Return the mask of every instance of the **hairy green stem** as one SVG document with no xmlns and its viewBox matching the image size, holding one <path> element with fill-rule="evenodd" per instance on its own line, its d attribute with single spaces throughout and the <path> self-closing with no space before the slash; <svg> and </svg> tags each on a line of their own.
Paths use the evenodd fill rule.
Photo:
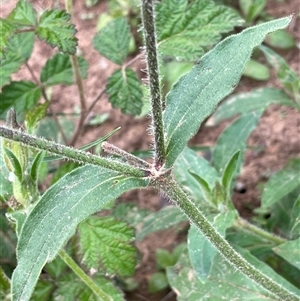
<svg viewBox="0 0 300 301">
<path fill-rule="evenodd" d="M 158 185 L 178 206 L 190 220 L 206 237 L 215 247 L 226 260 L 234 267 L 254 281 L 258 284 L 266 289 L 276 297 L 276 300 L 295 301 L 299 301 L 300 299 L 295 295 L 281 286 L 270 278 L 262 273 L 258 270 L 231 247 L 229 243 L 219 234 L 191 200 L 189 199 L 174 180 L 169 177 L 161 178 L 157 180 Z"/>
<path fill-rule="evenodd" d="M 44 150 L 54 155 L 58 155 L 68 159 L 76 161 L 76 162 L 90 164 L 100 166 L 112 170 L 116 171 L 132 176 L 138 177 L 142 177 L 147 176 L 143 170 L 115 161 L 97 156 L 87 152 L 82 151 L 40 138 L 29 135 L 23 132 L 2 126 L 0 126 L 0 136 L 1 136 L 7 139 L 16 141 L 35 148 L 40 150 Z"/>
<path fill-rule="evenodd" d="M 253 233 L 259 236 L 260 237 L 265 239 L 276 245 L 284 243 L 289 241 L 272 233 L 266 231 L 250 223 L 244 219 L 240 217 L 239 217 L 236 222 L 236 228 L 248 231 L 248 232 Z"/>
<path fill-rule="evenodd" d="M 149 81 L 151 100 L 151 110 L 152 114 L 154 135 L 155 149 L 155 167 L 158 171 L 161 168 L 165 161 L 166 157 L 165 150 L 164 131 L 162 113 L 163 110 L 162 105 L 161 95 L 158 66 L 157 47 L 155 32 L 154 14 L 153 7 L 153 0 L 142 0 L 142 18 L 144 30 L 144 37 L 146 49 L 147 59 L 147 66 Z"/>
<path fill-rule="evenodd" d="M 93 291 L 98 297 L 102 298 L 103 301 L 115 301 L 107 294 L 90 278 L 64 250 L 60 250 L 59 253 L 60 258 L 64 261 L 75 274 Z"/>
</svg>

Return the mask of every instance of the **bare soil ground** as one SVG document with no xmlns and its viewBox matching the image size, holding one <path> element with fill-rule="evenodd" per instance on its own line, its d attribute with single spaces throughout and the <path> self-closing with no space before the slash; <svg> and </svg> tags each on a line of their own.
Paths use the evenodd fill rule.
<svg viewBox="0 0 300 301">
<path fill-rule="evenodd" d="M 249 139 L 249 149 L 246 153 L 246 158 L 244 166 L 238 180 L 244 187 L 242 193 L 235 192 L 234 197 L 235 205 L 243 217 L 250 218 L 254 208 L 258 206 L 260 201 L 259 184 L 265 182 L 271 174 L 283 167 L 289 159 L 300 155 L 300 115 L 296 110 L 281 106 L 271 105 L 263 115 L 258 126 Z M 91 8 L 87 8 L 84 1 L 74 1 L 74 22 L 78 31 L 79 47 L 80 51 L 89 62 L 89 76 L 84 82 L 84 88 L 88 105 L 102 92 L 105 87 L 107 78 L 117 67 L 93 49 L 91 41 L 96 32 L 96 26 L 99 15 L 107 9 L 107 1 L 101 1 Z M 149 149 L 151 138 L 146 131 L 151 121 L 146 117 L 137 119 L 121 114 L 119 110 L 113 109 L 104 93 L 93 110 L 90 116 L 102 113 L 109 113 L 109 120 L 99 127 L 87 127 L 75 146 L 79 146 L 94 140 L 121 125 L 121 130 L 111 138 L 110 142 L 128 151 L 144 149 Z M 167 290 L 156 294 L 148 294 L 147 282 L 156 269 L 155 264 L 155 251 L 158 247 L 172 250 L 184 237 L 184 233 L 169 230 L 150 235 L 138 245 L 142 255 L 140 264 L 136 272 L 135 278 L 141 283 L 138 290 L 127 296 L 128 300 L 150 301 L 167 300 L 176 300 L 175 296 Z M 79 98 L 76 86 L 63 86 L 53 90 L 52 111 L 57 112 L 73 113 L 74 107 L 79 106 Z M 120 201 L 135 201 L 140 207 L 157 210 L 163 205 L 157 192 L 150 190 L 138 191 L 123 196 Z M 213 146 L 217 138 L 229 122 L 226 121 L 219 125 L 214 127 L 203 126 L 192 140 L 190 144 Z M 295 0 L 287 0 L 283 2 L 275 0 L 269 0 L 266 11 L 276 17 L 280 17 L 299 12 L 299 2 Z M 31 58 L 28 63 L 37 75 L 46 61 L 55 51 L 42 42 L 37 41 Z M 299 74 L 300 68 L 299 51 L 296 47 L 291 50 L 279 52 Z M 239 91 L 248 91 L 256 87 L 264 86 L 266 82 L 260 82 L 243 77 L 238 88 Z M 63 1 L 55 1 L 33 0 L 32 2 L 37 10 L 48 8 L 58 5 L 63 8 Z M 6 16 L 15 5 L 16 1 L 1 1 L 1 17 Z M 25 67 L 12 77 L 16 80 L 21 79 L 32 79 L 29 70 Z M 299 43 L 300 39 L 300 22 L 298 18 L 290 31 Z M 137 60 L 132 67 L 138 71 L 145 67 L 141 61 Z M 279 86 L 274 73 L 267 86 Z"/>
</svg>

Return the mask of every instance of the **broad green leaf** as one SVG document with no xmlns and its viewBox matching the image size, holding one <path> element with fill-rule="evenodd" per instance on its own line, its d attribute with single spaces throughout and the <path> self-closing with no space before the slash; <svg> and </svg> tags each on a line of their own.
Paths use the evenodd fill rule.
<svg viewBox="0 0 300 301">
<path fill-rule="evenodd" d="M 164 272 L 157 272 L 153 274 L 152 274 L 149 280 L 148 285 L 148 290 L 150 293 L 154 293 L 162 290 L 168 287 L 169 285 L 166 275 Z"/>
<path fill-rule="evenodd" d="M 70 14 L 69 14 L 64 11 L 56 9 L 52 10 L 48 10 L 43 13 L 40 18 L 38 24 L 35 31 L 38 36 L 41 40 L 45 40 L 47 44 L 51 45 L 53 47 L 57 47 L 61 51 L 70 54 L 76 54 L 77 39 L 75 36 L 76 31 L 74 25 L 70 23 L 71 18 Z"/>
<path fill-rule="evenodd" d="M 176 256 L 175 256 L 167 250 L 159 248 L 155 250 L 156 265 L 157 265 L 159 269 L 164 269 L 169 266 L 173 266 L 176 262 Z"/>
<path fill-rule="evenodd" d="M 300 195 L 295 202 L 291 211 L 290 217 L 291 215 L 290 224 L 290 237 L 299 237 L 300 231 Z"/>
<path fill-rule="evenodd" d="M 249 92 L 243 92 L 236 94 L 232 95 L 222 102 L 215 112 L 212 117 L 212 121 L 214 125 L 218 124 L 220 122 L 225 119 L 230 118 L 238 114 L 242 114 L 248 112 L 259 110 L 263 110 L 267 108 L 270 104 L 277 104 L 294 106 L 294 104 L 290 97 L 286 94 L 280 89 L 274 88 L 265 87 L 263 88 L 254 89 Z"/>
<path fill-rule="evenodd" d="M 188 250 L 191 263 L 201 281 L 206 281 L 209 274 L 211 268 L 212 262 L 214 258 L 218 252 L 215 248 L 199 230 L 196 226 L 192 225 L 189 230 L 188 235 L 187 241 L 188 245 Z M 237 213 L 234 211 L 228 211 L 228 212 L 217 214 L 219 215 L 210 216 L 209 219 L 211 223 L 223 238 L 225 235 L 226 229 L 231 227 L 233 223 L 237 216 Z"/>
<path fill-rule="evenodd" d="M 12 194 L 12 184 L 9 180 L 9 172 L 6 166 L 4 159 L 4 149 L 2 143 L 3 145 L 3 139 L 1 136 L 0 141 L 0 202 L 5 200 L 7 201 Z"/>
<path fill-rule="evenodd" d="M 68 54 L 57 53 L 50 59 L 46 63 L 42 70 L 40 78 L 41 82 L 46 85 L 49 86 L 60 84 L 70 85 L 74 83 L 75 79 L 74 78 L 73 69 L 70 58 Z M 82 78 L 86 78 L 87 76 L 88 62 L 82 57 L 78 57 L 78 61 L 81 74 Z"/>
<path fill-rule="evenodd" d="M 35 13 L 32 3 L 29 2 L 24 0 L 19 0 L 16 6 L 9 15 L 7 19 L 13 23 L 14 24 L 24 26 L 33 26 L 36 24 L 36 20 Z"/>
<path fill-rule="evenodd" d="M 248 62 L 243 73 L 243 76 L 246 76 L 256 80 L 262 81 L 267 80 L 270 78 L 270 73 L 268 67 L 267 67 L 264 65 L 255 60 L 252 59 L 248 61 Z"/>
<path fill-rule="evenodd" d="M 79 225 L 79 246 L 82 260 L 89 269 L 91 268 L 98 269 L 111 275 L 117 274 L 122 277 L 133 275 L 136 263 L 136 258 L 137 252 L 135 248 L 132 244 L 134 237 L 134 230 L 125 223 L 117 220 L 112 217 L 98 217 L 94 216 L 89 218 Z"/>
<path fill-rule="evenodd" d="M 106 87 L 106 91 L 109 96 L 109 100 L 114 108 L 120 108 L 123 114 L 140 115 L 143 104 L 143 94 L 140 82 L 136 74 L 132 69 L 126 68 L 125 70 L 119 69 L 114 72 L 108 79 Z"/>
<path fill-rule="evenodd" d="M 271 33 L 266 37 L 265 42 L 272 47 L 278 48 L 281 49 L 289 49 L 294 47 L 295 45 L 295 41 L 293 37 L 287 31 L 283 30 L 278 30 L 278 31 Z"/>
<path fill-rule="evenodd" d="M 214 188 L 215 183 L 218 178 L 218 175 L 215 169 L 211 166 L 207 160 L 200 156 L 194 151 L 186 147 L 183 151 L 179 156 L 175 163 L 173 173 L 176 180 L 184 190 L 202 209 L 202 210 L 209 205 L 206 201 L 200 185 L 192 174 L 195 174 L 200 177 L 204 179 L 208 184 L 210 189 Z"/>
<path fill-rule="evenodd" d="M 272 21 L 249 28 L 236 35 L 231 36 L 225 39 L 221 42 L 212 50 L 203 56 L 199 64 L 193 67 L 191 71 L 179 79 L 166 98 L 166 108 L 163 115 L 163 119 L 165 126 L 166 148 L 166 167 L 171 167 L 189 140 L 196 132 L 203 121 L 212 113 L 219 102 L 227 95 L 232 92 L 239 80 L 247 62 L 251 55 L 253 48 L 259 45 L 263 40 L 267 33 L 286 27 L 292 18 L 288 17 Z"/>
<path fill-rule="evenodd" d="M 140 225 L 137 226 L 136 240 L 141 240 L 148 234 L 162 230 L 168 229 L 180 223 L 180 222 L 187 221 L 187 219 L 180 210 L 180 209 L 174 206 L 166 206 L 160 210 L 151 214 L 144 218 Z"/>
<path fill-rule="evenodd" d="M 239 5 L 242 11 L 246 18 L 247 22 L 251 22 L 252 21 L 259 16 L 264 9 L 266 5 L 266 0 L 239 0 Z"/>
<path fill-rule="evenodd" d="M 242 115 L 227 127 L 222 133 L 219 137 L 213 151 L 213 157 L 212 164 L 219 172 L 223 172 L 225 167 L 227 163 L 236 151 L 238 148 L 241 152 L 239 157 L 239 161 L 236 166 L 235 175 L 239 172 L 244 160 L 244 152 L 246 148 L 247 139 L 251 133 L 256 127 L 259 119 L 261 115 L 261 112 L 254 112 L 252 113 L 246 113 Z"/>
<path fill-rule="evenodd" d="M 206 0 L 198 1 L 176 0 L 165 0 L 157 3 L 156 8 L 157 15 L 156 18 L 157 36 L 160 50 L 164 56 L 173 57 L 179 60 L 185 60 L 194 61 L 199 60 L 201 56 L 221 39 L 222 34 L 231 31 L 236 26 L 243 24 L 242 18 L 238 15 L 236 11 L 228 7 L 217 5 L 212 1 Z"/>
<path fill-rule="evenodd" d="M 10 81 L 10 77 L 13 73 L 17 72 L 24 62 L 30 58 L 33 49 L 34 41 L 34 32 L 29 32 L 27 33 L 20 33 L 15 35 L 10 39 L 8 44 L 7 51 L 4 58 L 1 59 L 0 64 L 0 87 L 5 86 Z"/>
<path fill-rule="evenodd" d="M 265 46 L 260 46 L 259 49 L 262 50 L 266 58 L 269 63 L 277 72 L 277 76 L 285 88 L 292 93 L 296 99 L 296 100 L 300 101 L 300 77 L 295 70 L 293 70 L 285 60 L 279 55 L 269 48 Z"/>
<path fill-rule="evenodd" d="M 273 175 L 271 177 L 265 186 L 262 195 L 262 207 L 268 207 L 273 204 L 292 191 L 300 185 L 300 178 L 299 174 L 300 168 L 300 159 L 292 159 L 284 168 Z"/>
<path fill-rule="evenodd" d="M 300 243 L 300 238 L 298 238 L 298 239 L 286 242 L 286 243 L 280 245 L 273 248 L 273 251 L 282 257 L 290 263 L 296 267 L 300 270 L 300 247 L 299 249 Z"/>
<path fill-rule="evenodd" d="M 110 22 L 96 34 L 93 40 L 93 44 L 95 49 L 101 54 L 113 62 L 121 66 L 128 53 L 130 37 L 130 29 L 126 19 L 122 17 L 123 18 L 117 18 Z"/>
<path fill-rule="evenodd" d="M 92 214 L 104 207 L 109 201 L 113 200 L 126 191 L 139 187 L 147 187 L 148 181 L 140 178 L 128 177 L 122 175 L 116 172 L 99 167 L 87 165 L 86 166 L 78 168 L 61 179 L 47 190 L 30 213 L 23 226 L 20 235 L 17 248 L 17 254 L 18 264 L 13 274 L 12 281 L 12 285 L 13 301 L 20 300 L 24 301 L 29 300 L 40 273 L 46 262 L 53 260 L 60 249 L 64 246 L 66 242 L 74 233 L 78 224 Z"/>
<path fill-rule="evenodd" d="M 274 295 L 251 280 L 229 264 L 218 253 L 214 258 L 209 277 L 204 283 L 197 276 L 196 271 L 192 268 L 187 254 L 183 253 L 179 260 L 175 266 L 167 268 L 167 275 L 170 285 L 177 294 L 177 301 L 205 301 L 228 300 L 244 300 L 259 301 L 263 300 L 274 301 Z M 264 263 L 257 259 L 248 252 L 239 248 L 239 252 L 253 265 L 259 270 L 270 277 L 296 295 L 299 295 L 299 290 L 292 285 L 286 280 L 277 274 L 269 267 Z"/>
<path fill-rule="evenodd" d="M 0 118 L 5 119 L 7 111 L 12 107 L 14 108 L 17 114 L 23 113 L 33 107 L 39 100 L 41 96 L 41 88 L 32 82 L 28 81 L 12 81 L 8 86 L 3 87 L 2 91 L 0 95 Z"/>
</svg>

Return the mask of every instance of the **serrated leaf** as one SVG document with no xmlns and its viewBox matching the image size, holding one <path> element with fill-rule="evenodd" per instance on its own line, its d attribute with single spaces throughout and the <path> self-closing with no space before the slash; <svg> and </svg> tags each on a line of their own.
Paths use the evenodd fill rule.
<svg viewBox="0 0 300 301">
<path fill-rule="evenodd" d="M 206 281 L 209 274 L 211 268 L 212 262 L 214 258 L 218 252 L 215 248 L 199 230 L 196 226 L 192 225 L 189 230 L 188 235 L 187 242 L 188 246 L 188 250 L 191 263 L 201 281 Z M 226 232 L 226 229 L 231 227 L 233 223 L 237 216 L 237 213 L 234 211 L 230 211 L 213 216 L 210 216 L 209 219 L 211 223 L 223 238 Z"/>
<path fill-rule="evenodd" d="M 28 81 L 18 81 L 20 82 L 13 81 L 7 86 L 3 87 L 2 91 L 0 95 L 0 118 L 4 119 L 8 110 L 12 107 L 14 108 L 17 114 L 21 114 L 28 110 L 32 107 L 37 103 L 41 96 L 41 88 L 32 82 Z"/>
<path fill-rule="evenodd" d="M 125 223 L 117 220 L 111 217 L 90 217 L 84 222 L 80 224 L 78 229 L 79 233 L 79 242 L 80 252 L 82 255 L 82 260 L 90 270 L 90 268 L 100 269 L 101 271 L 105 271 L 110 275 L 118 274 L 122 277 L 133 275 L 136 263 L 136 258 L 137 252 L 135 248 L 132 244 L 134 237 L 134 230 Z"/>
<path fill-rule="evenodd" d="M 93 40 L 93 44 L 95 49 L 101 54 L 116 64 L 121 65 L 125 59 L 128 53 L 129 48 L 130 36 L 130 29 L 126 19 L 122 17 L 123 18 L 117 18 L 110 22 L 96 34 Z"/>
<path fill-rule="evenodd" d="M 256 128 L 258 121 L 261 115 L 261 112 L 255 112 L 251 113 L 246 113 L 242 115 L 227 127 L 222 133 L 219 137 L 213 151 L 213 155 L 212 164 L 219 172 L 223 172 L 224 169 L 227 163 L 236 151 L 239 148 L 241 153 L 239 157 L 239 161 L 237 164 L 235 174 L 239 173 L 241 167 L 243 163 L 247 140 L 252 131 Z"/>
<path fill-rule="evenodd" d="M 74 83 L 74 76 L 73 69 L 70 58 L 68 54 L 57 53 L 50 59 L 46 63 L 42 70 L 40 78 L 41 82 L 48 86 L 60 84 L 70 85 Z M 87 76 L 88 62 L 82 57 L 78 57 L 79 68 L 82 78 L 86 78 Z"/>
<path fill-rule="evenodd" d="M 238 15 L 236 11 L 228 7 L 217 5 L 212 1 L 206 0 L 198 1 L 176 0 L 167 0 L 157 3 L 156 8 L 157 15 L 156 18 L 157 36 L 159 44 L 159 49 L 164 56 L 169 56 L 174 57 L 179 60 L 197 61 L 204 53 L 221 39 L 222 34 L 231 31 L 234 27 L 243 24 L 242 18 Z"/>
<path fill-rule="evenodd" d="M 116 70 L 108 79 L 106 87 L 106 91 L 109 96 L 109 100 L 114 108 L 120 108 L 123 114 L 130 114 L 135 116 L 140 114 L 143 104 L 143 93 L 141 88 L 141 84 L 136 74 L 132 69 L 126 68 L 124 71 L 121 69 Z"/>
<path fill-rule="evenodd" d="M 52 9 L 44 12 L 41 16 L 35 31 L 39 38 L 47 43 L 53 47 L 57 47 L 61 51 L 70 54 L 76 54 L 77 39 L 75 36 L 76 30 L 73 24 L 70 23 L 71 18 L 70 14 L 69 14 L 64 11 L 56 9 Z"/>
<path fill-rule="evenodd" d="M 36 20 L 35 13 L 32 3 L 29 2 L 24 0 L 20 0 L 12 11 L 7 18 L 9 20 L 14 24 L 25 26 L 33 26 L 36 24 Z"/>
<path fill-rule="evenodd" d="M 5 57 L 0 60 L 0 87 L 4 86 L 10 82 L 10 76 L 14 73 L 18 71 L 24 62 L 30 58 L 33 49 L 34 41 L 34 35 L 33 31 L 28 33 L 20 33 L 15 35 L 10 39 L 6 50 Z"/>
<path fill-rule="evenodd" d="M 180 153 L 181 153 L 188 141 L 196 132 L 203 121 L 212 113 L 219 102 L 234 89 L 238 82 L 246 64 L 250 57 L 253 49 L 262 42 L 266 34 L 275 30 L 286 27 L 292 18 L 288 17 L 272 21 L 249 28 L 238 34 L 229 37 L 225 39 L 212 50 L 203 56 L 199 64 L 193 67 L 191 71 L 179 79 L 166 98 L 166 108 L 163 115 L 163 119 L 165 126 L 166 148 L 166 167 L 171 167 Z"/>
<path fill-rule="evenodd" d="M 270 73 L 268 68 L 264 65 L 255 60 L 251 59 L 252 60 L 249 60 L 245 67 L 243 74 L 243 76 L 246 76 L 256 80 L 262 81 L 267 80 L 270 78 Z"/>
<path fill-rule="evenodd" d="M 29 300 L 42 268 L 49 261 L 53 260 L 59 251 L 64 245 L 69 238 L 73 235 L 78 224 L 89 216 L 102 208 L 110 201 L 116 198 L 124 192 L 139 187 L 144 187 L 148 185 L 148 181 L 144 179 L 124 176 L 116 172 L 99 167 L 88 165 L 78 168 L 61 179 L 47 190 L 30 213 L 23 226 L 20 235 L 17 248 L 17 254 L 18 264 L 13 274 L 12 281 L 12 287 L 13 301 L 20 300 L 24 301 Z"/>
<path fill-rule="evenodd" d="M 204 210 L 209 210 L 210 203 L 206 202 L 205 196 L 202 191 L 201 186 L 192 174 L 195 174 L 200 177 L 204 179 L 211 189 L 213 188 L 218 177 L 216 170 L 211 166 L 209 162 L 199 155 L 194 151 L 186 147 L 179 156 L 174 165 L 173 173 L 176 180 L 188 195 L 194 200 L 196 204 Z"/>
<path fill-rule="evenodd" d="M 8 45 L 10 39 L 13 35 L 15 28 L 16 27 L 7 20 L 0 18 L 0 26 L 1 30 L 0 41 L 0 59 L 2 60 L 5 55 L 4 51 L 5 51 Z"/>
<path fill-rule="evenodd" d="M 214 125 L 218 124 L 220 122 L 225 119 L 230 118 L 238 114 L 242 114 L 248 112 L 259 110 L 263 110 L 267 108 L 270 104 L 278 104 L 285 105 L 294 106 L 294 103 L 288 95 L 284 93 L 281 89 L 265 87 L 264 88 L 254 89 L 249 92 L 244 92 L 232 95 L 222 102 L 215 112 L 212 117 L 212 121 Z"/>
<path fill-rule="evenodd" d="M 273 248 L 273 251 L 279 255 L 290 263 L 296 267 L 300 270 L 300 248 L 299 250 L 300 242 L 300 238 L 293 240 L 280 245 Z"/>
<path fill-rule="evenodd" d="M 262 301 L 260 300 L 274 301 L 274 295 L 251 280 L 229 264 L 218 254 L 214 258 L 209 278 L 204 283 L 199 279 L 195 271 L 191 266 L 187 254 L 184 252 L 175 266 L 167 268 L 167 275 L 170 285 L 177 294 L 177 301 L 205 301 L 228 300 L 249 300 L 249 296 L 254 301 Z M 259 270 L 273 279 L 287 289 L 297 295 L 299 295 L 299 290 L 292 285 L 286 280 L 277 274 L 268 266 L 254 257 L 248 252 L 240 248 L 239 247 L 239 252 L 253 265 Z"/>
<path fill-rule="evenodd" d="M 160 210 L 151 214 L 144 218 L 143 222 L 137 226 L 136 240 L 141 240 L 148 234 L 162 230 L 168 229 L 176 225 L 181 222 L 186 221 L 187 219 L 180 210 L 180 209 L 174 206 L 166 206 Z"/>
<path fill-rule="evenodd" d="M 300 179 L 299 175 L 300 165 L 300 159 L 292 159 L 284 168 L 273 175 L 266 184 L 263 191 L 262 198 L 262 207 L 268 207 L 273 204 L 292 191 L 300 185 Z"/>
</svg>

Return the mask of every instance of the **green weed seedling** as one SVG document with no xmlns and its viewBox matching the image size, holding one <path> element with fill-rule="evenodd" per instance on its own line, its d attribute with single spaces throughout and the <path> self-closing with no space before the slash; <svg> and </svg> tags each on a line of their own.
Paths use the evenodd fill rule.
<svg viewBox="0 0 300 301">
<path fill-rule="evenodd" d="M 232 92 L 237 85 L 254 48 L 258 47 L 269 33 L 286 28 L 291 20 L 290 16 L 250 27 L 221 41 L 223 35 L 244 21 L 233 9 L 210 1 L 164 0 L 155 4 L 150 0 L 141 1 L 141 15 L 148 74 L 153 142 L 153 159 L 150 163 L 105 141 L 113 132 L 80 149 L 69 147 L 77 142 L 93 107 L 106 91 L 112 105 L 128 115 L 141 115 L 145 90 L 136 74 L 130 67 L 132 61 L 126 62 L 132 38 L 126 15 L 114 15 L 91 40 L 95 49 L 119 67 L 107 80 L 107 87 L 87 106 L 82 81 L 87 75 L 88 62 L 82 57 L 76 55 L 77 44 L 76 31 L 72 21 L 72 2 L 66 0 L 66 10 L 52 9 L 37 13 L 30 2 L 20 0 L 7 18 L 1 20 L 0 52 L 1 70 L 0 118 L 7 116 L 6 124 L 0 126 L 1 145 L 0 156 L 0 198 L 3 205 L 1 212 L 1 261 L 0 279 L 2 300 L 97 300 L 112 301 L 125 300 L 118 283 L 133 276 L 137 261 L 137 251 L 133 243 L 134 239 L 141 240 L 149 233 L 170 227 L 188 219 L 190 226 L 187 241 L 170 266 L 166 264 L 160 276 L 178 295 L 178 300 L 300 300 L 296 276 L 299 271 L 299 176 L 299 159 L 294 159 L 281 171 L 271 177 L 263 193 L 262 207 L 265 211 L 272 207 L 275 213 L 267 227 L 272 231 L 285 205 L 285 219 L 280 221 L 282 230 L 279 237 L 240 218 L 232 202 L 233 181 L 241 169 L 247 138 L 255 127 L 263 110 L 269 103 L 260 100 L 271 99 L 290 104 L 294 96 L 298 102 L 299 80 L 283 60 L 266 47 L 261 48 L 270 64 L 275 66 L 287 92 L 271 88 L 256 90 L 247 95 L 251 100 L 242 105 L 237 99 L 245 99 L 244 95 L 234 95 L 215 112 L 214 119 L 219 120 L 241 114 L 221 135 L 213 151 L 212 164 L 187 147 L 187 143 L 207 118 L 212 115 L 220 101 Z M 70 85 L 76 83 L 81 106 L 76 129 L 64 116 L 49 117 L 47 113 L 51 112 L 51 87 L 58 85 Z M 125 192 L 135 189 L 145 189 L 152 185 L 175 204 L 152 213 L 129 204 L 114 206 L 114 201 Z M 25 65 L 32 72 L 28 63 L 36 37 L 58 50 L 42 68 L 40 76 L 31 80 L 11 81 L 11 75 Z M 197 63 L 173 85 L 164 99 L 161 92 L 160 58 L 173 58 Z M 58 168 L 53 156 L 71 161 L 59 168 L 50 187 L 43 193 L 40 188 L 41 176 Z M 85 150 L 98 144 L 111 157 L 96 155 Z M 267 259 L 277 260 L 280 256 L 288 268 L 275 270 Z M 233 113 L 230 104 L 236 100 Z M 58 128 L 72 129 L 64 132 Z M 46 134 L 45 129 L 55 129 Z M 24 122 L 20 126 L 17 117 Z M 106 117 L 100 116 L 102 123 Z M 114 1 L 115 8 L 119 1 Z"/>
</svg>

